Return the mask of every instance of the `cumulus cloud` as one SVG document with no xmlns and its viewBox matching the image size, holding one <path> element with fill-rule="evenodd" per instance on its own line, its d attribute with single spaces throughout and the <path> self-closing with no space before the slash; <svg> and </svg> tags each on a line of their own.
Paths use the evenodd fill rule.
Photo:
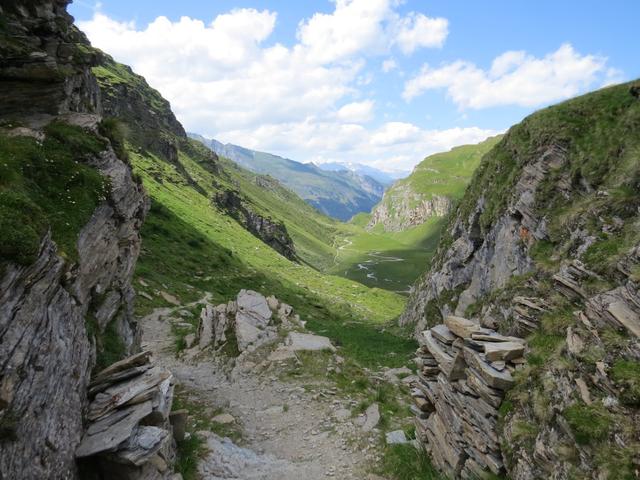
<svg viewBox="0 0 640 480">
<path fill-rule="evenodd" d="M 563 44 L 559 49 L 540 58 L 535 57 L 523 51 L 509 51 L 495 58 L 489 70 L 484 70 L 470 62 L 458 61 L 436 68 L 424 65 L 420 73 L 405 83 L 403 97 L 408 101 L 428 90 L 445 88 L 449 97 L 461 108 L 478 109 L 503 105 L 515 105 L 527 107 L 534 107 L 574 96 L 603 81 L 608 71 L 606 58 L 593 55 L 581 55 L 569 44 Z"/>
<path fill-rule="evenodd" d="M 316 13 L 309 19 L 300 23 L 298 33 L 301 44 L 308 48 L 313 56 L 323 62 L 339 61 L 361 52 L 385 53 L 396 44 L 407 56 L 419 48 L 432 47 L 441 47 L 448 35 L 448 21 L 443 18 L 431 18 L 419 13 L 411 12 L 404 17 L 397 14 L 392 8 L 398 3 L 390 0 L 336 0 L 336 8 L 332 14 Z"/>
<path fill-rule="evenodd" d="M 403 53 L 407 55 L 411 54 L 417 49 L 423 47 L 442 47 L 448 35 L 448 21 L 443 18 L 430 18 L 422 14 L 413 13 L 399 20 L 399 29 L 395 41 Z"/>
<path fill-rule="evenodd" d="M 383 72 L 387 73 L 397 68 L 397 64 L 395 60 L 392 58 L 383 61 L 382 66 L 381 68 Z"/>
<path fill-rule="evenodd" d="M 261 149 L 293 158 L 322 163 L 334 161 L 347 161 L 368 164 L 387 171 L 405 171 L 411 168 L 427 155 L 447 150 L 457 145 L 477 143 L 500 132 L 496 130 L 473 127 L 427 130 L 407 122 L 388 122 L 374 129 L 368 129 L 358 124 L 339 123 L 307 119 L 307 121 L 281 124 L 264 124 L 253 130 L 239 129 L 221 133 L 227 141 L 256 149 Z"/>
<path fill-rule="evenodd" d="M 348 103 L 340 108 L 337 113 L 337 118 L 345 122 L 352 123 L 361 123 L 369 121 L 373 116 L 374 101 L 370 100 L 364 100 L 366 101 Z"/>
<path fill-rule="evenodd" d="M 94 45 L 103 49 L 142 75 L 170 101 L 177 116 L 187 129 L 251 147 L 274 151 L 301 160 L 323 155 L 336 159 L 366 151 L 371 154 L 370 160 L 391 156 L 394 143 L 421 142 L 418 127 L 399 124 L 387 125 L 377 129 L 364 126 L 375 119 L 374 100 L 362 100 L 363 90 L 373 81 L 373 73 L 365 67 L 369 58 L 389 54 L 396 50 L 408 55 L 420 48 L 440 47 L 447 37 L 447 21 L 411 12 L 404 16 L 397 12 L 398 0 L 336 0 L 332 13 L 317 13 L 299 23 L 295 43 L 289 46 L 274 42 L 271 38 L 277 24 L 277 14 L 273 11 L 248 8 L 237 9 L 217 16 L 209 23 L 186 16 L 174 22 L 162 15 L 143 27 L 131 22 L 118 22 L 97 10 L 91 20 L 79 23 Z M 417 143 L 413 162 L 422 159 L 421 146 Z M 392 59 L 383 66 L 388 71 L 396 66 Z"/>
</svg>

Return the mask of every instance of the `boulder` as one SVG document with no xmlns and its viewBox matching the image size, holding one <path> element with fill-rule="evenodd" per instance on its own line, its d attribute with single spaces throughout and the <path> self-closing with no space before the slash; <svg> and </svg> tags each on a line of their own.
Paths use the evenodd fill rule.
<svg viewBox="0 0 640 480">
<path fill-rule="evenodd" d="M 624 327 L 632 334 L 636 337 L 640 337 L 640 316 L 633 311 L 624 301 L 615 301 L 608 305 L 607 311 L 620 325 Z"/>
<path fill-rule="evenodd" d="M 236 317 L 235 331 L 238 349 L 242 352 L 246 350 L 251 345 L 257 343 L 261 336 L 262 332 L 260 329 L 255 326 L 243 316 L 238 313 Z"/>
<path fill-rule="evenodd" d="M 214 315 L 213 306 L 209 305 L 206 305 L 201 312 L 199 325 L 198 330 L 198 337 L 199 347 L 203 349 L 210 345 L 213 340 L 213 317 Z"/>
<path fill-rule="evenodd" d="M 447 326 L 443 324 L 439 324 L 430 329 L 433 336 L 440 341 L 446 344 L 452 344 L 456 338 L 447 327 Z"/>
<path fill-rule="evenodd" d="M 285 346 L 292 351 L 314 351 L 329 350 L 335 353 L 336 349 L 331 343 L 330 339 L 326 337 L 317 335 L 294 332 L 290 332 L 285 341 Z"/>
<path fill-rule="evenodd" d="M 397 431 L 387 432 L 385 436 L 387 446 L 388 445 L 402 444 L 409 443 L 403 430 L 395 430 Z"/>
<path fill-rule="evenodd" d="M 365 414 L 365 420 L 363 426 L 362 424 L 362 429 L 367 432 L 371 431 L 379 424 L 380 418 L 379 407 L 377 403 L 373 403 L 366 409 Z"/>
<path fill-rule="evenodd" d="M 512 377 L 508 371 L 500 372 L 489 365 L 485 360 L 480 357 L 480 354 L 465 346 L 464 351 L 464 356 L 468 365 L 473 368 L 479 373 L 481 379 L 490 387 L 501 390 L 507 390 L 513 385 L 514 381 Z"/>
<path fill-rule="evenodd" d="M 143 403 L 115 411 L 96 422 L 89 425 L 76 451 L 76 457 L 79 458 L 87 457 L 98 453 L 112 450 L 130 437 L 138 423 L 152 412 L 152 407 L 151 400 Z"/>
<path fill-rule="evenodd" d="M 268 305 L 272 312 L 276 312 L 278 309 L 280 301 L 274 296 L 272 295 L 266 298 L 267 302 Z"/>
<path fill-rule="evenodd" d="M 134 434 L 115 452 L 108 456 L 119 463 L 128 463 L 136 466 L 140 466 L 149 461 L 163 446 L 163 444 L 169 440 L 169 431 L 153 426 L 139 426 Z"/>
<path fill-rule="evenodd" d="M 97 394 L 90 406 L 87 416 L 88 420 L 95 420 L 105 415 L 110 411 L 126 404 L 139 403 L 151 398 L 157 386 L 171 377 L 171 373 L 159 367 L 154 367 L 140 376 L 116 384 Z"/>
<path fill-rule="evenodd" d="M 171 424 L 173 432 L 173 436 L 176 441 L 180 441 L 184 440 L 186 431 L 188 416 L 188 410 L 182 409 L 171 412 L 169 416 L 169 420 Z"/>
<path fill-rule="evenodd" d="M 264 323 L 265 325 L 272 316 L 272 312 L 264 296 L 254 291 L 242 289 L 237 297 L 237 304 L 238 314 L 242 313 L 247 316 L 252 317 L 259 323 Z"/>
</svg>

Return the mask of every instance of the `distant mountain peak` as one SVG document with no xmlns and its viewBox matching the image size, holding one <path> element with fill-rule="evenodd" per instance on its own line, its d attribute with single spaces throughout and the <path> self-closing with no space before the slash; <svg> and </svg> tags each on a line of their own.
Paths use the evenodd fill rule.
<svg viewBox="0 0 640 480">
<path fill-rule="evenodd" d="M 385 177 L 383 172 L 368 167 L 357 169 L 346 167 L 338 169 L 332 169 L 312 163 L 303 163 L 265 152 L 250 149 L 229 143 L 224 144 L 214 139 L 210 139 L 198 134 L 188 133 L 190 137 L 201 142 L 220 156 L 224 157 L 255 173 L 269 175 L 276 179 L 283 185 L 296 193 L 308 203 L 327 215 L 345 221 L 362 212 L 369 212 L 381 199 L 386 187 L 393 182 L 393 178 Z"/>
</svg>

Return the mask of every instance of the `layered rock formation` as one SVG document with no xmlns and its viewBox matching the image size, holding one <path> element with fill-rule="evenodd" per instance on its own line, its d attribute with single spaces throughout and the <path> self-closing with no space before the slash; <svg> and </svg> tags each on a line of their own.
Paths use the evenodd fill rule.
<svg viewBox="0 0 640 480">
<path fill-rule="evenodd" d="M 640 165 L 633 153 L 639 144 L 640 105 L 630 84 L 605 89 L 538 112 L 511 129 L 484 158 L 448 226 L 430 268 L 416 286 L 400 323 L 415 325 L 418 339 L 425 329 L 441 323 L 450 315 L 466 316 L 482 327 L 494 329 L 504 336 L 528 336 L 527 366 L 508 392 L 496 436 L 508 478 L 519 480 L 534 478 L 633 478 L 639 474 L 640 457 L 638 410 L 640 391 L 634 387 L 640 380 L 640 264 L 639 249 Z M 445 440 L 454 443 L 458 431 L 455 423 L 440 422 Z M 458 456 L 437 460 L 446 471 L 457 463 Z M 430 449 L 440 439 L 429 439 Z M 450 388 L 441 382 L 437 388 Z M 459 470 L 462 477 L 470 472 Z"/>
<path fill-rule="evenodd" d="M 143 189 L 132 177 L 130 167 L 115 154 L 108 141 L 98 133 L 101 108 L 100 94 L 90 69 L 95 59 L 84 36 L 75 28 L 65 8 L 68 0 L 38 0 L 26 2 L 1 2 L 0 59 L 0 116 L 5 120 L 20 120 L 17 128 L 6 126 L 3 134 L 45 139 L 45 125 L 55 121 L 83 128 L 87 135 L 105 146 L 101 152 L 76 158 L 76 162 L 95 168 L 111 185 L 88 221 L 77 234 L 77 257 L 61 257 L 51 230 L 42 237 L 35 261 L 21 264 L 4 259 L 0 268 L 0 470 L 4 478 L 75 478 L 77 474 L 74 454 L 83 432 L 83 409 L 86 405 L 90 373 L 98 353 L 104 348 L 102 338 L 107 330 L 116 336 L 124 354 L 136 351 L 139 343 L 137 329 L 132 314 L 133 289 L 131 279 L 140 247 L 139 230 L 148 207 Z"/>
<path fill-rule="evenodd" d="M 507 390 L 513 386 L 514 380 L 511 374 L 523 366 L 524 341 L 518 338 L 503 336 L 463 318 L 450 316 L 444 322 L 422 332 L 419 338 L 420 347 L 417 352 L 418 379 L 412 392 L 415 404 L 413 410 L 416 415 L 417 436 L 423 443 L 435 465 L 450 476 L 456 478 L 483 478 L 489 471 L 497 475 L 504 472 L 498 427 L 498 411 Z"/>
<path fill-rule="evenodd" d="M 463 193 L 482 157 L 496 144 L 500 137 L 490 138 L 476 145 L 467 145 L 454 148 L 449 151 L 428 156 L 416 166 L 408 177 L 397 181 L 386 191 L 382 200 L 372 211 L 372 215 L 367 228 L 371 229 L 380 224 L 385 231 L 403 231 L 420 225 L 433 218 L 441 218 L 447 216 L 462 197 Z"/>
<path fill-rule="evenodd" d="M 85 479 L 95 474 L 97 478 L 114 478 L 126 480 L 167 478 L 172 475 L 171 468 L 175 455 L 170 414 L 173 396 L 172 374 L 163 368 L 154 366 L 150 360 L 150 352 L 143 352 L 118 362 L 96 374 L 89 385 L 89 394 L 92 400 L 88 408 L 87 418 L 89 422 L 75 454 L 87 471 L 82 473 Z"/>
<path fill-rule="evenodd" d="M 97 112 L 100 108 L 100 99 L 97 84 L 90 70 L 96 58 L 87 47 L 88 42 L 83 34 L 72 25 L 73 18 L 65 11 L 70 0 L 35 0 L 31 1 L 0 1 L 0 15 L 3 21 L 0 30 L 0 116 L 28 115 L 45 113 L 55 115 L 71 111 L 80 112 Z"/>
<path fill-rule="evenodd" d="M 27 267 L 8 263 L 0 280 L 0 327 L 2 334 L 1 364 L 2 386 L 1 420 L 6 430 L 0 455 L 1 471 L 12 473 L 15 478 L 32 478 L 50 475 L 63 478 L 72 476 L 75 469 L 73 454 L 82 430 L 82 413 L 90 371 L 95 360 L 96 346 L 87 331 L 87 321 L 95 322 L 99 343 L 101 334 L 109 326 L 121 339 L 126 351 L 135 351 L 139 343 L 137 327 L 132 315 L 134 291 L 130 283 L 140 247 L 139 230 L 148 206 L 142 187 L 133 181 L 129 167 L 109 149 L 90 161 L 111 183 L 110 195 L 98 206 L 89 222 L 78 234 L 78 263 L 71 263 L 58 255 L 56 245 L 49 234 L 43 238 L 37 260 Z M 39 458 L 38 462 L 23 463 L 25 458 Z"/>
<path fill-rule="evenodd" d="M 294 243 L 288 233 L 285 225 L 255 212 L 246 204 L 238 192 L 230 190 L 226 190 L 217 194 L 213 200 L 214 204 L 226 212 L 242 224 L 248 231 L 285 257 L 291 260 L 297 260 Z"/>
<path fill-rule="evenodd" d="M 384 230 L 396 232 L 405 230 L 422 224 L 432 217 L 445 217 L 451 210 L 453 206 L 452 200 L 446 196 L 434 195 L 428 198 L 423 195 L 412 192 L 406 187 L 390 190 L 386 193 L 381 203 L 373 209 L 371 218 L 367 226 L 369 230 L 379 224 L 383 225 Z"/>
</svg>

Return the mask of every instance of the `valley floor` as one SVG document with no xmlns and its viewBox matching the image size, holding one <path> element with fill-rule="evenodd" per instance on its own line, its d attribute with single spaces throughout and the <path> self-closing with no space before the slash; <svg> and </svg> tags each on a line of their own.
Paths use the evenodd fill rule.
<svg viewBox="0 0 640 480">
<path fill-rule="evenodd" d="M 282 376 L 286 364 L 264 360 L 259 364 L 246 360 L 229 369 L 206 354 L 191 354 L 187 351 L 177 358 L 175 351 L 171 324 L 179 320 L 177 313 L 181 307 L 156 309 L 141 320 L 143 331 L 143 348 L 151 350 L 159 363 L 171 370 L 176 378 L 178 387 L 177 401 L 181 406 L 189 406 L 192 428 L 205 442 L 205 451 L 201 452 L 197 470 L 202 480 L 244 479 L 248 480 L 269 479 L 296 480 L 300 479 L 311 480 L 329 478 L 378 480 L 383 478 L 369 472 L 381 458 L 380 431 L 365 431 L 352 414 L 356 401 L 343 397 L 331 382 L 322 379 L 309 381 Z M 223 422 L 217 425 L 210 420 L 221 413 L 230 414 L 222 417 Z M 218 433 L 208 432 L 209 427 Z"/>
<path fill-rule="evenodd" d="M 434 217 L 425 223 L 402 232 L 386 232 L 379 228 L 367 232 L 360 223 L 343 225 L 336 239 L 336 251 L 333 267 L 329 268 L 330 273 L 348 278 L 370 287 L 375 287 L 404 295 L 409 294 L 412 285 L 424 270 L 434 253 L 440 234 L 443 219 Z"/>
</svg>

